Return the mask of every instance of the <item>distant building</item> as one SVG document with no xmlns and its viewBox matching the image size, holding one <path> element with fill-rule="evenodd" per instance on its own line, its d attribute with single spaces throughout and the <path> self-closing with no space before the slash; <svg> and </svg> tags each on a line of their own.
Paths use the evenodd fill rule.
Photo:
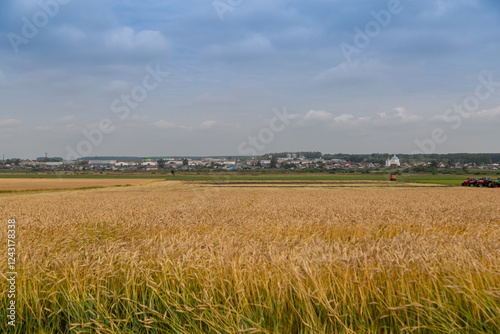
<svg viewBox="0 0 500 334">
<path fill-rule="evenodd" d="M 386 160 L 385 165 L 387 167 L 400 167 L 401 165 L 399 158 L 395 155 L 391 158 Z"/>
<path fill-rule="evenodd" d="M 102 166 L 107 165 L 115 165 L 117 161 L 115 160 L 89 160 L 88 163 L 90 165 L 98 165 Z"/>
</svg>

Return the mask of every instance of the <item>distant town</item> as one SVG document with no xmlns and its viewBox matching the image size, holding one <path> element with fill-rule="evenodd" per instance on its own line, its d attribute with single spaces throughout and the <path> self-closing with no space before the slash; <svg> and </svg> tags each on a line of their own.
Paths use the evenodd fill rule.
<svg viewBox="0 0 500 334">
<path fill-rule="evenodd" d="M 478 169 L 499 170 L 500 154 L 487 153 L 483 154 L 460 153 L 452 154 L 409 155 L 372 154 L 361 155 L 349 154 L 323 154 L 319 152 L 297 152 L 295 153 L 271 153 L 256 157 L 121 157 L 86 157 L 72 161 L 65 161 L 59 157 L 51 157 L 47 155 L 33 160 L 27 159 L 4 159 L 0 161 L 0 170 L 44 171 L 139 171 L 175 170 L 194 171 L 207 170 L 216 171 L 281 169 L 286 170 L 318 170 L 348 172 L 375 172 L 386 169 L 397 169 L 404 172 L 434 172 L 439 169 L 450 171 L 467 171 L 467 169 Z"/>
</svg>

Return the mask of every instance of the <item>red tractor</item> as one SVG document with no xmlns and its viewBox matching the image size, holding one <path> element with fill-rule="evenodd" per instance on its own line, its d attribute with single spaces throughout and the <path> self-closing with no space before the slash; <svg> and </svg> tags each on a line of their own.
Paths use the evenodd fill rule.
<svg viewBox="0 0 500 334">
<path fill-rule="evenodd" d="M 470 181 L 471 182 L 474 182 L 474 179 L 472 178 L 466 178 L 468 179 L 462 182 L 462 186 L 469 186 Z"/>
<path fill-rule="evenodd" d="M 500 188 L 500 178 L 497 180 L 493 181 L 488 184 L 488 187 L 495 188 Z"/>
<path fill-rule="evenodd" d="M 468 181 L 467 186 L 472 187 L 476 186 L 481 179 L 482 178 L 469 178 Z"/>
<path fill-rule="evenodd" d="M 476 182 L 475 186 L 480 187 L 486 186 L 489 187 L 491 182 L 493 182 L 490 177 L 483 177 L 485 178 L 481 178 Z"/>
</svg>

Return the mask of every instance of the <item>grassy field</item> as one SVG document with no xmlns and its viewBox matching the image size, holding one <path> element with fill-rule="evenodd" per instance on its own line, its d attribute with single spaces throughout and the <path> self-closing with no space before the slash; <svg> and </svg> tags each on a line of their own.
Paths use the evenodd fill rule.
<svg viewBox="0 0 500 334">
<path fill-rule="evenodd" d="M 318 173 L 304 173 L 290 172 L 288 173 L 217 173 L 189 174 L 185 174 L 179 173 L 175 178 L 179 180 L 188 181 L 306 181 L 310 182 L 319 181 L 387 181 L 391 178 L 389 174 L 340 174 Z M 413 183 L 430 183 L 450 185 L 460 185 L 466 177 L 459 175 L 430 175 L 408 174 L 398 175 L 398 182 Z"/>
<path fill-rule="evenodd" d="M 223 171 L 215 172 L 201 171 L 203 172 L 181 171 L 177 171 L 174 177 L 167 171 L 116 172 L 107 171 L 105 172 L 77 172 L 49 173 L 45 172 L 37 173 L 29 173 L 25 172 L 15 173 L 5 171 L 0 173 L 0 179 L 14 178 L 41 179 L 39 178 L 56 179 L 130 179 L 134 178 L 141 179 L 160 179 L 172 181 L 306 181 L 310 182 L 321 181 L 357 181 L 362 180 L 385 181 L 389 180 L 390 175 L 377 173 L 365 174 L 360 173 L 336 174 L 325 172 L 320 173 L 316 172 L 312 173 L 292 171 L 261 171 L 253 172 L 249 171 L 233 172 L 227 172 Z M 441 184 L 451 186 L 459 186 L 467 177 L 466 175 L 440 174 L 436 175 L 424 174 L 410 174 L 404 173 L 398 176 L 398 182 L 409 183 L 428 183 Z M 497 175 L 490 174 L 491 178 L 496 179 Z"/>
<path fill-rule="evenodd" d="M 128 187 L 34 193 L 13 193 L 0 196 L 1 238 L 7 240 L 7 220 L 14 216 L 17 226 L 17 325 L 13 331 L 4 319 L 0 324 L 0 332 L 37 333 L 398 333 L 500 333 L 500 192 L 494 189 L 397 186 L 374 182 L 324 188 L 319 184 L 290 189 L 276 183 L 223 188 L 207 183 L 172 181 L 150 183 Z M 0 314 L 7 314 L 7 280 L 0 281 Z M 2 274 L 8 271 L 4 260 Z"/>
</svg>

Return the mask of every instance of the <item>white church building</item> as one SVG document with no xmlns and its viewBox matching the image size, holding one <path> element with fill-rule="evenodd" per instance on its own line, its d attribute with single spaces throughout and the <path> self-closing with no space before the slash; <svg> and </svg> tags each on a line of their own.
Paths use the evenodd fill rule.
<svg viewBox="0 0 500 334">
<path fill-rule="evenodd" d="M 386 160 L 385 165 L 387 167 L 400 167 L 401 165 L 399 158 L 395 155 L 391 158 Z"/>
</svg>

